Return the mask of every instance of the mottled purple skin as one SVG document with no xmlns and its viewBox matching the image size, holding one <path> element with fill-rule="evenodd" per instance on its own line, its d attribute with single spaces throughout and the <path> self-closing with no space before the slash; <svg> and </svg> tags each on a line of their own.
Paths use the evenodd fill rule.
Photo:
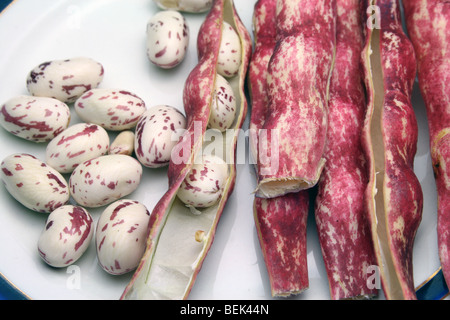
<svg viewBox="0 0 450 320">
<path fill-rule="evenodd" d="M 4 158 L 1 164 L 1 169 L 0 176 L 6 188 L 11 195 L 24 206 L 34 211 L 48 213 L 65 204 L 69 201 L 70 195 L 68 185 L 63 176 L 54 169 L 30 154 L 21 153 L 19 154 L 13 154 Z"/>
<path fill-rule="evenodd" d="M 3 128 L 12 134 L 23 139 L 36 142 L 48 142 L 68 127 L 71 117 L 69 107 L 64 103 L 55 99 L 43 97 L 21 96 L 17 96 L 9 100 L 2 105 L 0 112 L 0 123 Z"/>
<path fill-rule="evenodd" d="M 258 180 L 257 195 L 261 197 L 273 197 L 310 188 L 316 184 L 324 164 L 323 154 L 326 140 L 328 99 L 327 92 L 334 59 L 335 35 L 335 1 L 300 1 L 288 0 L 277 3 L 277 42 L 268 66 L 267 79 L 268 111 L 262 129 L 279 134 L 269 134 L 265 144 L 260 145 L 258 164 Z M 261 160 L 263 155 L 268 155 L 270 159 L 278 158 L 277 165 Z M 275 188 L 280 182 L 284 183 L 283 187 Z M 284 181 L 290 180 L 289 187 Z M 278 143 L 272 142 L 276 136 Z M 271 144 L 279 146 L 274 149 Z"/>
<path fill-rule="evenodd" d="M 51 213 L 48 218 L 44 229 L 38 241 L 38 251 L 41 258 L 48 264 L 54 267 L 65 267 L 71 265 L 79 259 L 87 249 L 94 233 L 93 220 L 88 211 L 78 206 L 66 205 L 58 208 Z"/>
<path fill-rule="evenodd" d="M 337 24 L 336 58 L 330 86 L 330 98 L 328 120 L 327 142 L 324 154 L 326 161 L 319 183 L 315 206 L 315 217 L 324 261 L 327 272 L 331 299 L 335 300 L 368 297 L 377 295 L 377 289 L 367 287 L 368 267 L 376 263 L 364 196 L 368 178 L 366 162 L 361 143 L 361 135 L 366 107 L 363 80 L 361 71 L 360 56 L 363 46 L 363 38 L 361 25 L 360 0 L 337 0 L 338 11 Z"/>
<path fill-rule="evenodd" d="M 244 84 L 248 65 L 251 54 L 251 38 L 230 0 L 216 0 L 201 27 L 199 33 L 197 46 L 199 57 L 199 63 L 191 72 L 186 81 L 183 98 L 185 111 L 187 118 L 187 131 L 178 143 L 179 150 L 187 150 L 188 154 L 182 155 L 189 161 L 176 163 L 171 160 L 168 171 L 169 187 L 167 191 L 153 209 L 150 219 L 150 232 L 147 243 L 147 248 L 141 261 L 130 282 L 122 294 L 121 299 L 127 299 L 134 291 L 140 289 L 133 287 L 136 279 L 149 271 L 142 268 L 155 251 L 155 244 L 157 244 L 157 238 L 164 226 L 163 222 L 168 209 L 180 186 L 189 172 L 194 161 L 193 160 L 202 144 L 202 134 L 206 131 L 210 112 L 209 107 L 214 88 L 214 79 L 220 42 L 221 24 L 224 17 L 225 2 L 237 26 L 243 45 L 243 54 L 240 77 L 240 94 L 242 98 L 240 109 L 241 120 L 236 124 L 236 128 L 241 128 L 243 124 L 247 110 L 247 103 L 244 93 Z M 229 181 L 229 188 L 224 193 L 217 211 L 217 222 L 222 214 L 225 204 L 234 187 L 236 171 L 235 166 L 230 166 Z M 184 298 L 188 297 L 197 275 L 201 268 L 203 261 L 201 259 L 194 272 L 191 282 Z M 200 123 L 201 131 L 199 137 L 194 128 L 194 122 Z M 218 224 L 215 224 L 210 232 L 214 234 Z M 212 240 L 206 249 L 208 251 L 212 243 Z M 236 149 L 236 144 L 231 147 Z"/>
<path fill-rule="evenodd" d="M 448 161 L 450 157 L 450 137 L 449 133 L 450 115 L 450 19 L 450 5 L 449 1 L 429 0 L 423 1 L 409 0 L 403 3 L 408 31 L 415 50 L 417 61 L 419 85 L 426 106 L 430 139 L 431 156 L 436 182 L 438 198 L 438 223 L 437 227 L 439 254 L 442 268 L 447 284 L 450 286 L 450 175 Z"/>
<path fill-rule="evenodd" d="M 421 186 L 413 170 L 414 157 L 417 149 L 418 129 L 414 111 L 411 104 L 411 93 L 416 74 L 416 61 L 412 44 L 403 31 L 398 0 L 383 0 L 376 2 L 381 14 L 381 23 L 379 47 L 370 48 L 367 40 L 363 53 L 368 99 L 368 107 L 363 130 L 363 144 L 369 171 L 369 180 L 366 196 L 372 234 L 379 266 L 389 266 L 390 277 L 384 273 L 389 271 L 381 267 L 381 281 L 386 299 L 397 299 L 416 300 L 413 273 L 413 246 L 416 233 L 422 218 L 423 196 Z M 380 92 L 375 92 L 377 88 L 372 86 L 368 71 L 367 50 L 379 51 L 381 68 L 383 76 L 380 80 L 384 91 L 384 98 L 380 105 L 380 110 L 375 109 L 377 95 L 381 96 Z M 386 236 L 380 235 L 377 229 L 378 220 L 386 226 Z M 366 28 L 367 39 L 371 39 L 377 29 Z M 388 262 L 384 264 L 380 252 L 380 244 L 387 255 Z M 375 150 L 376 146 L 372 139 L 383 142 L 381 150 Z M 376 212 L 376 207 L 384 208 L 383 212 Z M 384 166 L 384 172 L 377 172 Z"/>
<path fill-rule="evenodd" d="M 255 197 L 254 202 L 254 217 L 260 244 L 269 277 L 272 296 L 287 296 L 297 294 L 305 290 L 309 287 L 306 244 L 306 225 L 309 206 L 309 194 L 306 190 L 270 199 Z M 276 44 L 276 0 L 259 0 L 255 5 L 253 18 L 254 24 L 255 47 L 249 69 L 249 81 L 252 104 L 252 109 L 250 121 L 250 147 L 255 159 L 258 151 L 258 132 L 264 125 L 268 106 L 266 81 L 268 64 Z"/>
<path fill-rule="evenodd" d="M 31 95 L 38 96 L 51 97 L 67 103 L 75 102 L 81 95 L 87 91 L 97 87 L 103 79 L 104 73 L 103 65 L 89 58 L 82 57 L 72 58 L 72 59 L 48 61 L 40 64 L 31 70 L 27 77 L 26 82 L 27 88 Z"/>
</svg>

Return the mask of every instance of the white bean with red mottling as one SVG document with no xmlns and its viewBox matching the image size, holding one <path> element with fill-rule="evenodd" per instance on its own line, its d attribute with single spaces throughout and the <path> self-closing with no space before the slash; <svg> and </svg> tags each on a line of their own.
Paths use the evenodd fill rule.
<svg viewBox="0 0 450 320">
<path fill-rule="evenodd" d="M 204 208 L 209 207 L 217 203 L 221 197 L 228 177 L 228 165 L 220 158 L 216 156 L 208 156 L 204 155 L 200 163 L 194 163 L 189 173 L 179 188 L 177 195 L 180 200 L 188 206 L 196 208 Z"/>
<path fill-rule="evenodd" d="M 138 160 L 146 167 L 155 168 L 168 165 L 170 160 L 173 147 L 178 143 L 180 135 L 186 126 L 186 118 L 180 111 L 173 107 L 165 105 L 159 105 L 149 109 L 143 114 L 136 127 L 135 136 L 135 153 Z"/>
<path fill-rule="evenodd" d="M 16 153 L 8 156 L 2 160 L 0 174 L 7 190 L 16 200 L 29 209 L 39 212 L 48 213 L 65 204 L 69 201 L 70 195 L 68 184 L 63 176 L 57 171 L 32 155 L 24 153 Z"/>
<path fill-rule="evenodd" d="M 242 53 L 241 44 L 239 36 L 232 26 L 226 22 L 223 22 L 222 31 L 222 35 L 218 58 L 217 67 L 217 72 L 221 75 L 228 78 L 234 76 L 238 73 L 241 63 L 241 57 Z"/>
<path fill-rule="evenodd" d="M 66 205 L 58 208 L 51 212 L 47 219 L 45 226 L 38 240 L 38 251 L 41 258 L 49 265 L 55 267 L 65 267 L 70 265 L 77 261 L 83 254 L 89 246 L 94 233 L 93 219 L 90 213 L 85 209 L 79 206 L 70 205 Z"/>
<path fill-rule="evenodd" d="M 208 125 L 211 128 L 220 130 L 222 132 L 231 127 L 234 122 L 236 115 L 236 101 L 233 90 L 231 86 L 227 80 L 223 77 L 217 73 L 216 77 L 214 93 L 212 102 L 211 107 L 211 111 Z"/>
<path fill-rule="evenodd" d="M 195 13 L 199 13 L 208 11 L 212 6 L 212 0 L 176 0 L 178 1 L 170 0 L 154 0 L 160 8 L 165 9 L 169 9 L 187 12 Z"/>
<path fill-rule="evenodd" d="M 171 10 L 161 11 L 154 15 L 147 23 L 147 56 L 151 62 L 161 68 L 168 69 L 175 67 L 183 61 L 185 57 L 189 43 L 189 28 L 186 19 L 179 12 Z"/>
<path fill-rule="evenodd" d="M 99 207 L 113 202 L 132 193 L 139 185 L 142 175 L 142 166 L 136 159 L 130 156 L 117 154 L 118 155 L 105 155 L 92 159 L 86 161 L 77 166 L 70 176 L 69 183 L 70 191 L 73 199 L 80 205 L 87 207 Z"/>
<path fill-rule="evenodd" d="M 28 75 L 26 80 L 27 88 L 31 95 L 36 96 L 51 97 L 67 103 L 73 102 L 79 97 L 87 91 L 97 87 L 102 82 L 104 74 L 103 66 L 98 62 L 90 58 L 84 57 L 76 57 L 71 59 L 61 60 L 55 60 L 42 63 L 32 69 Z"/>
<path fill-rule="evenodd" d="M 0 113 L 0 125 L 6 130 L 12 134 L 26 140 L 37 142 L 48 142 L 68 127 L 71 117 L 69 107 L 64 103 L 56 99 L 45 97 L 38 97 L 23 95 L 19 95 L 8 100 L 2 105 Z"/>
<path fill-rule="evenodd" d="M 62 132 L 47 145 L 46 152 L 46 163 L 61 173 L 70 173 L 81 163 L 87 160 L 106 154 L 109 148 L 109 136 L 105 129 L 98 125 L 85 123 L 79 123 L 71 126 Z"/>
<path fill-rule="evenodd" d="M 108 130 L 116 131 L 127 130 L 134 127 L 142 114 L 146 111 L 146 106 L 144 101 L 135 94 L 125 90 L 120 90 L 104 88 L 97 88 L 88 91 L 79 98 L 75 103 L 74 107 L 77 114 L 83 121 L 97 124 Z"/>
<path fill-rule="evenodd" d="M 122 199 L 110 204 L 102 213 L 97 223 L 96 234 L 96 241 L 97 257 L 102 268 L 107 272 L 114 275 L 120 275 L 130 272 L 138 266 L 146 247 L 150 215 L 146 207 L 138 201 L 126 199 Z"/>
</svg>

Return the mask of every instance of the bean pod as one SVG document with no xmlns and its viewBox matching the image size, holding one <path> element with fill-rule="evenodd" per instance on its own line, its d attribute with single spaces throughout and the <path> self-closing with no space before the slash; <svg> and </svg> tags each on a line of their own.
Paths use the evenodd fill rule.
<svg viewBox="0 0 450 320">
<path fill-rule="evenodd" d="M 199 13 L 207 11 L 212 7 L 212 0 L 176 0 L 178 1 L 170 0 L 153 0 L 160 8 L 164 9 L 168 9 L 188 12 L 193 13 Z"/>
<path fill-rule="evenodd" d="M 88 248 L 94 233 L 94 223 L 92 217 L 88 211 L 82 207 L 70 205 L 64 205 L 52 211 L 48 217 L 44 228 L 38 240 L 38 251 L 40 256 L 45 262 L 51 266 L 59 268 L 68 266 L 76 262 L 84 253 Z"/>
<path fill-rule="evenodd" d="M 20 203 L 31 210 L 44 213 L 48 213 L 65 204 L 69 201 L 70 195 L 68 185 L 64 177 L 60 173 L 32 155 L 24 153 L 11 154 L 2 160 L 1 167 L 1 178 L 8 192 Z"/>
<path fill-rule="evenodd" d="M 168 170 L 169 186 L 167 191 L 156 205 L 151 215 L 149 236 L 145 253 L 133 277 L 122 295 L 121 299 L 186 299 L 194 283 L 206 255 L 210 249 L 218 222 L 235 184 L 236 168 L 234 163 L 237 134 L 229 136 L 225 143 L 226 135 L 215 129 L 216 139 L 206 140 L 206 133 L 214 91 L 223 21 L 229 23 L 239 35 L 242 55 L 238 74 L 229 80 L 235 96 L 237 109 L 232 129 L 238 131 L 242 127 L 247 109 L 244 89 L 246 73 L 251 52 L 251 38 L 240 19 L 231 0 L 215 0 L 199 31 L 197 43 L 199 62 L 189 75 L 186 81 L 183 94 L 184 107 L 187 118 L 187 128 L 173 150 Z M 228 167 L 228 175 L 219 201 L 213 205 L 202 210 L 200 214 L 192 214 L 191 210 L 177 197 L 177 193 L 196 162 L 201 160 L 203 155 L 212 155 L 215 149 Z"/>
<path fill-rule="evenodd" d="M 369 172 L 369 178 L 365 196 L 366 200 L 370 226 L 383 290 L 387 299 L 416 299 L 413 275 L 413 246 L 416 233 L 422 219 L 423 197 L 421 186 L 413 170 L 414 159 L 417 148 L 418 131 L 416 118 L 411 103 L 412 88 L 416 74 L 416 62 L 413 46 L 403 31 L 398 0 L 382 0 L 365 3 L 380 10 L 380 28 L 365 28 L 366 40 L 362 55 L 365 75 L 366 88 L 368 95 L 368 105 L 363 128 L 362 141 Z M 367 9 L 368 15 L 372 11 Z M 374 18 L 369 15 L 368 20 Z"/>
<path fill-rule="evenodd" d="M 317 183 L 324 165 L 323 155 L 326 139 L 329 82 L 333 66 L 335 46 L 335 1 L 301 1 L 288 0 L 277 2 L 277 43 L 268 66 L 267 83 L 268 107 L 267 115 L 262 128 L 267 134 L 264 143 L 260 143 L 258 162 L 258 183 L 256 194 L 260 197 L 270 198 L 310 188 Z"/>
<path fill-rule="evenodd" d="M 1 107 L 0 124 L 3 128 L 12 134 L 23 139 L 36 142 L 48 142 L 68 127 L 71 117 L 69 107 L 64 103 L 58 100 L 52 98 L 21 95 L 12 98 L 5 102 Z"/>
<path fill-rule="evenodd" d="M 309 287 L 308 271 L 307 267 L 306 226 L 309 207 L 309 194 L 306 190 L 295 193 L 291 193 L 274 198 L 268 198 L 254 197 L 254 218 L 260 244 L 269 278 L 272 297 L 284 297 L 301 293 Z M 258 144 L 263 139 L 259 139 L 260 132 L 265 122 L 268 105 L 267 98 L 267 74 L 269 61 L 276 45 L 277 34 L 276 27 L 276 0 L 259 0 L 254 7 L 253 20 L 253 26 L 255 42 L 255 47 L 249 67 L 249 81 L 252 104 L 252 110 L 250 120 L 250 148 L 254 164 L 257 171 Z"/>
<path fill-rule="evenodd" d="M 369 267 L 376 264 L 364 198 L 365 189 L 368 182 L 366 162 L 361 143 L 361 135 L 366 107 L 364 88 L 361 72 L 360 55 L 363 45 L 363 38 L 361 25 L 360 0 L 337 0 L 338 11 L 337 20 L 337 36 L 335 65 L 331 81 L 328 121 L 327 142 L 324 155 L 326 162 L 318 186 L 318 191 L 315 204 L 315 216 L 320 243 L 328 278 L 331 300 L 369 298 L 377 294 L 376 286 L 367 286 L 367 278 L 371 273 Z"/>
<path fill-rule="evenodd" d="M 36 96 L 51 97 L 67 103 L 72 103 L 87 91 L 97 87 L 102 82 L 104 74 L 103 66 L 98 62 L 92 59 L 84 57 L 78 57 L 74 58 L 61 60 L 54 60 L 42 63 L 31 70 L 26 79 L 27 89 L 31 95 Z"/>
<path fill-rule="evenodd" d="M 414 47 L 417 61 L 419 86 L 426 106 L 428 122 L 431 155 L 438 196 L 437 223 L 438 245 L 441 264 L 446 283 L 450 286 L 450 175 L 448 163 L 450 156 L 450 93 L 448 86 L 450 79 L 450 34 L 449 30 L 450 12 L 449 2 L 434 0 L 422 1 L 410 0 L 403 2 L 407 30 Z"/>
</svg>

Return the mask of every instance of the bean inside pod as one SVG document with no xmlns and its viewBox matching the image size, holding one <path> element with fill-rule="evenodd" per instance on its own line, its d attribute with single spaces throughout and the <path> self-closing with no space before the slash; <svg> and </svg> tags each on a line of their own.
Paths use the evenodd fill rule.
<svg viewBox="0 0 450 320">
<path fill-rule="evenodd" d="M 242 126 L 247 110 L 247 104 L 244 91 L 245 76 L 251 51 L 251 41 L 250 36 L 237 15 L 231 0 L 217 0 L 200 28 L 198 41 L 199 63 L 191 72 L 186 81 L 184 92 L 184 106 L 187 117 L 187 130 L 173 150 L 168 172 L 169 180 L 169 189 L 155 207 L 151 215 L 150 232 L 145 253 L 132 279 L 122 295 L 121 299 L 187 299 L 203 262 L 211 246 L 217 225 L 226 203 L 234 187 L 236 172 L 234 160 L 237 141 L 237 133 Z M 214 87 L 217 76 L 217 67 L 223 20 L 232 26 L 239 36 L 242 55 L 238 74 L 227 79 L 233 91 L 236 102 L 236 115 L 230 127 L 232 133 L 215 129 L 207 130 L 214 93 Z M 196 161 L 202 160 L 202 155 L 213 155 L 221 158 L 228 166 L 228 174 L 220 200 L 209 206 L 195 210 L 193 215 L 192 208 L 181 201 L 177 194 Z"/>
</svg>

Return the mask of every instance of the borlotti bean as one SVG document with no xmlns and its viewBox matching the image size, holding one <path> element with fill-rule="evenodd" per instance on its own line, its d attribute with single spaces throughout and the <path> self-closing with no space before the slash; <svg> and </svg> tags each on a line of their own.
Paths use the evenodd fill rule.
<svg viewBox="0 0 450 320">
<path fill-rule="evenodd" d="M 218 74 L 217 73 L 216 78 L 214 95 L 213 97 L 209 122 L 208 124 L 210 128 L 219 130 L 224 131 L 232 126 L 236 116 L 236 101 L 233 90 L 231 86 L 225 78 Z"/>
<path fill-rule="evenodd" d="M 147 23 L 147 55 L 150 61 L 157 66 L 166 69 L 173 68 L 181 63 L 184 59 L 186 55 L 189 42 L 189 28 L 186 20 L 182 14 L 173 10 L 168 10 L 166 11 L 161 11 L 154 15 Z"/>
<path fill-rule="evenodd" d="M 36 142 L 48 142 L 68 127 L 71 117 L 69 107 L 64 103 L 56 99 L 44 97 L 36 97 L 24 95 L 20 95 L 12 98 L 7 101 L 2 105 L 0 113 L 0 125 L 7 131 L 23 139 Z"/>
<path fill-rule="evenodd" d="M 175 0 L 153 0 L 160 8 L 165 9 L 169 9 L 193 13 L 199 13 L 208 11 L 212 5 L 213 0 Z"/>
<path fill-rule="evenodd" d="M 417 61 L 418 81 L 422 96 L 426 106 L 429 132 L 429 141 L 432 164 L 436 184 L 437 198 L 437 222 L 438 248 L 441 266 L 447 285 L 450 286 L 450 174 L 448 163 L 450 156 L 450 92 L 449 88 L 450 76 L 450 3 L 437 0 L 431 0 L 425 1 L 412 0 L 403 2 L 407 30 L 414 47 Z"/>
<path fill-rule="evenodd" d="M 106 154 L 109 148 L 109 136 L 105 129 L 98 125 L 94 124 L 79 123 L 70 126 L 55 138 L 48 143 L 46 150 L 46 163 L 61 173 L 70 173 L 81 163 L 87 160 Z"/>
<path fill-rule="evenodd" d="M 159 105 L 150 108 L 143 114 L 136 125 L 135 136 L 135 153 L 138 160 L 146 167 L 155 168 L 169 165 L 171 154 L 173 148 L 177 143 L 181 134 L 178 130 L 186 129 L 186 118 L 180 111 L 173 107 L 165 105 Z"/>
<path fill-rule="evenodd" d="M 263 198 L 254 196 L 254 218 L 260 244 L 268 274 L 272 296 L 284 297 L 301 293 L 309 287 L 307 260 L 307 220 L 309 208 L 309 194 L 306 190 L 295 193 L 291 193 L 274 198 Z M 267 115 L 266 111 L 268 107 L 266 81 L 269 62 L 276 44 L 276 10 L 277 0 L 259 0 L 254 7 L 253 24 L 255 47 L 250 64 L 248 76 L 252 101 L 252 108 L 249 127 L 250 131 L 249 141 L 253 159 L 257 159 L 259 136 L 258 132 L 263 126 Z"/>
<path fill-rule="evenodd" d="M 78 260 L 88 248 L 94 233 L 94 224 L 91 214 L 85 209 L 79 206 L 69 205 L 64 205 L 52 211 L 48 217 L 44 228 L 38 240 L 38 251 L 41 258 L 49 265 L 57 268 L 69 266 Z"/>
<path fill-rule="evenodd" d="M 71 59 L 61 60 L 55 60 L 42 63 L 31 70 L 26 79 L 27 88 L 30 94 L 34 96 L 38 96 L 51 97 L 70 104 L 87 91 L 97 87 L 103 81 L 104 71 L 103 66 L 98 62 L 90 58 L 84 57 L 76 57 Z"/>
<path fill-rule="evenodd" d="M 29 209 L 39 212 L 48 213 L 61 206 L 66 204 L 69 200 L 70 194 L 67 182 L 60 173 L 32 155 L 24 153 L 16 153 L 8 156 L 2 160 L 0 174 L 7 190 L 16 200 Z"/>
<path fill-rule="evenodd" d="M 247 102 L 244 89 L 248 64 L 250 58 L 252 46 L 250 35 L 241 21 L 236 11 L 232 0 L 216 0 L 199 30 L 197 41 L 198 63 L 187 77 L 183 93 L 183 103 L 188 125 L 178 142 L 172 150 L 172 155 L 168 169 L 168 190 L 152 210 L 146 250 L 132 278 L 121 297 L 123 299 L 187 299 L 204 259 L 210 248 L 222 213 L 235 184 L 236 175 L 235 154 L 239 130 L 244 122 L 247 110 Z M 238 75 L 228 78 L 236 100 L 236 115 L 231 130 L 236 133 L 231 135 L 215 130 L 210 130 L 217 134 L 214 139 L 207 139 L 207 129 L 214 93 L 220 47 L 222 36 L 222 26 L 224 21 L 234 28 L 240 39 L 242 55 Z M 210 155 L 218 156 L 227 164 L 228 174 L 219 200 L 209 207 L 197 209 L 202 214 L 192 214 L 191 209 L 176 196 L 181 186 L 198 160 Z M 197 175 L 201 180 L 202 172 Z"/>
<path fill-rule="evenodd" d="M 137 160 L 130 156 L 117 154 L 119 155 L 104 155 L 84 162 L 77 166 L 70 176 L 69 183 L 70 191 L 73 198 L 78 204 L 87 207 L 99 207 L 110 203 L 128 195 L 135 191 L 139 185 L 142 174 L 142 166 Z"/>
<path fill-rule="evenodd" d="M 415 237 L 422 218 L 423 196 L 421 185 L 414 171 L 414 160 L 417 149 L 418 131 L 417 121 L 411 102 L 411 96 L 416 74 L 416 60 L 413 46 L 403 29 L 399 1 L 393 0 L 373 1 L 364 2 L 365 8 L 376 7 L 380 9 L 379 21 L 381 28 L 366 28 L 365 45 L 362 52 L 364 77 L 367 95 L 367 105 L 362 135 L 362 142 L 368 169 L 368 181 L 365 197 L 369 223 L 378 267 L 377 271 L 386 299 L 403 300 L 417 300 L 413 269 L 413 249 Z M 371 10 L 367 10 L 367 20 L 371 19 Z"/>
<path fill-rule="evenodd" d="M 135 133 L 133 131 L 127 130 L 118 134 L 111 144 L 109 150 L 108 154 L 117 154 L 132 155 L 134 148 Z"/>
<path fill-rule="evenodd" d="M 115 131 L 120 131 L 134 128 L 140 117 L 146 110 L 145 102 L 135 94 L 128 91 L 105 88 L 96 88 L 88 91 L 76 100 L 74 107 L 77 114 L 83 121 L 97 124 L 108 130 Z"/>
<path fill-rule="evenodd" d="M 207 208 L 217 203 L 222 195 L 228 176 L 228 166 L 220 157 L 214 156 L 202 156 L 202 161 L 193 165 L 190 172 L 181 185 L 177 195 L 179 199 L 189 207 L 198 208 Z M 197 210 L 194 210 L 193 213 L 201 213 Z"/>
<path fill-rule="evenodd" d="M 145 250 L 148 231 L 148 227 L 150 215 L 146 207 L 141 203 L 137 201 L 128 199 L 121 199 L 109 205 L 102 213 L 97 223 L 96 232 L 96 247 L 99 263 L 103 269 L 110 274 L 117 275 L 128 273 L 136 268 Z"/>
<path fill-rule="evenodd" d="M 221 75 L 228 78 L 234 76 L 238 73 L 241 62 L 242 53 L 240 37 L 232 26 L 226 22 L 223 22 L 222 31 L 222 37 L 220 49 L 218 59 L 217 72 Z"/>
</svg>

